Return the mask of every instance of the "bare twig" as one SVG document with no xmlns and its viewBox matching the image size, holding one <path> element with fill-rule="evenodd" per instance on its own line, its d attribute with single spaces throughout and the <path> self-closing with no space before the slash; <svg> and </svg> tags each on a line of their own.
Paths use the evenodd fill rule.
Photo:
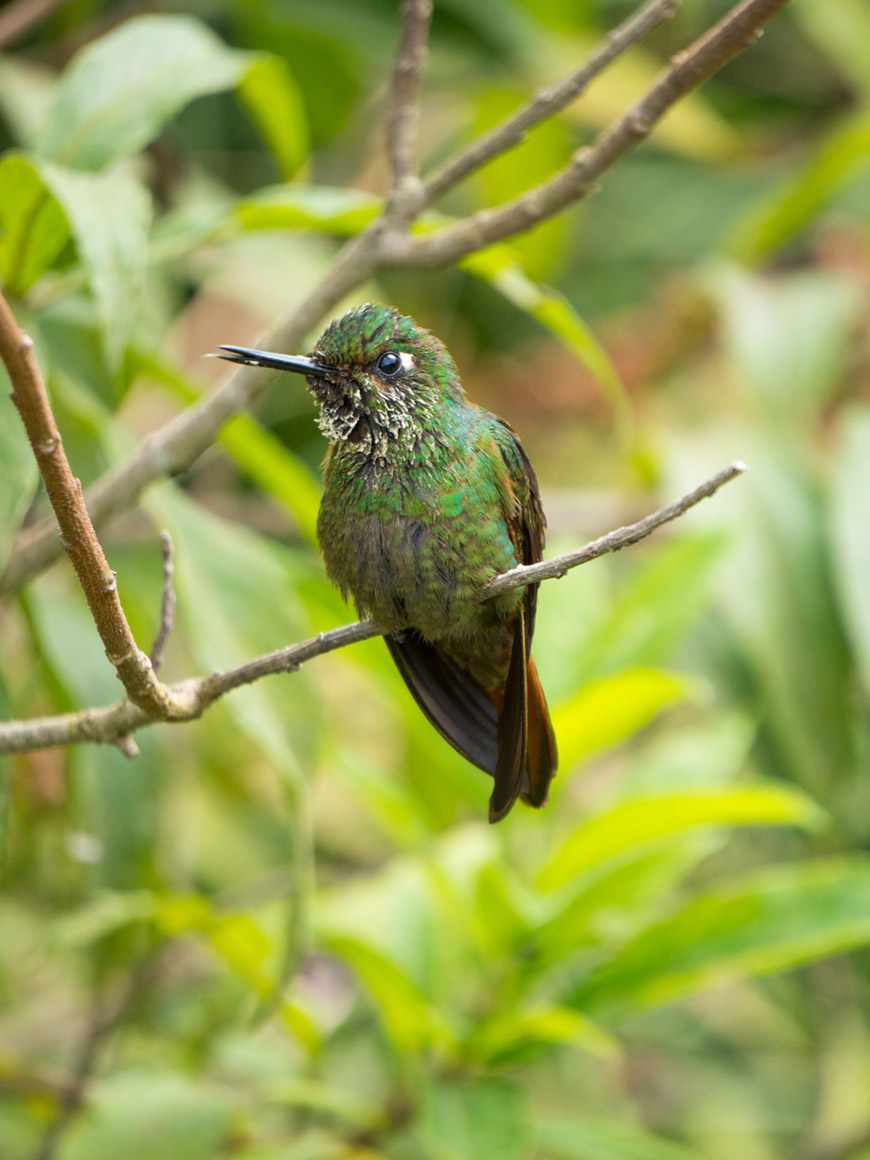
<svg viewBox="0 0 870 1160">
<path fill-rule="evenodd" d="M 600 177 L 631 147 L 647 135 L 670 107 L 750 45 L 761 33 L 762 26 L 786 4 L 789 0 L 745 0 L 689 48 L 677 54 L 646 95 L 588 147 L 580 148 L 569 166 L 550 180 L 495 209 L 487 209 L 444 229 L 399 243 L 391 236 L 392 254 L 384 257 L 393 266 L 437 266 L 450 263 L 474 251 L 529 230 L 589 194 Z"/>
<path fill-rule="evenodd" d="M 652 0 L 616 29 L 612 30 L 582 66 L 556 84 L 542 88 L 513 114 L 446 162 L 424 181 L 425 202 L 430 204 L 473 172 L 518 144 L 530 129 L 564 109 L 581 95 L 593 79 L 618 58 L 672 16 L 680 0 Z"/>
<path fill-rule="evenodd" d="M 388 212 L 392 214 L 401 213 L 406 219 L 412 217 L 419 207 L 419 195 L 414 199 L 414 192 L 419 193 L 419 184 L 416 173 L 416 152 L 419 116 L 419 99 L 420 77 L 425 57 L 427 36 L 432 14 L 432 0 L 404 0 L 400 39 L 394 70 L 390 108 L 387 120 L 387 146 L 392 174 L 392 190 Z M 407 196 L 410 200 L 406 208 L 399 205 Z"/>
<path fill-rule="evenodd" d="M 61 541 L 73 565 L 106 651 L 130 699 L 151 715 L 165 718 L 172 706 L 154 673 L 149 659 L 138 648 L 121 606 L 114 573 L 109 567 L 84 503 L 80 482 L 72 474 L 34 355 L 32 340 L 21 331 L 4 298 L 0 294 L 0 356 L 5 364 L 13 387 L 12 397 L 21 417 L 60 529 Z"/>
<path fill-rule="evenodd" d="M 294 672 L 310 659 L 381 634 L 381 630 L 373 620 L 363 620 L 341 627 L 258 658 L 234 670 L 214 673 L 204 678 L 194 678 L 165 687 L 175 703 L 190 706 L 189 718 L 198 717 L 214 702 L 229 691 L 276 673 Z M 55 746 L 96 742 L 117 744 L 119 737 L 128 737 L 131 732 L 154 723 L 154 719 L 125 699 L 110 706 L 52 717 L 0 724 L 0 753 L 23 752 Z M 578 550 L 535 565 L 515 568 L 490 582 L 482 591 L 481 600 L 512 588 L 564 575 L 570 569 L 639 541 L 664 524 L 677 518 L 747 469 L 743 463 L 735 462 L 677 501 L 628 526 L 618 529 Z M 176 723 L 184 718 L 176 712 L 170 720 Z"/>
<path fill-rule="evenodd" d="M 678 56 L 641 102 L 587 150 L 581 150 L 573 164 L 549 182 L 499 209 L 485 211 L 437 233 L 411 237 L 395 218 L 381 217 L 343 247 L 327 274 L 289 319 L 264 339 L 270 349 L 293 350 L 338 302 L 378 270 L 390 266 L 439 265 L 514 233 L 522 232 L 581 198 L 626 149 L 646 135 L 653 125 L 676 100 L 704 80 L 755 39 L 761 28 L 788 0 L 744 0 L 720 24 Z M 254 402 L 269 378 L 267 371 L 241 367 L 213 393 L 146 438 L 129 459 L 113 468 L 91 487 L 84 498 L 97 528 L 111 516 L 134 505 L 144 490 L 155 480 L 187 469 L 213 442 L 221 426 L 231 416 Z M 0 593 L 14 591 L 53 561 L 60 552 L 54 527 L 44 524 L 21 535 L 0 582 Z M 505 132 L 503 148 L 513 145 L 513 129 Z M 414 21 L 414 36 L 422 37 L 423 21 Z M 443 173 L 460 161 L 447 161 Z M 568 77 L 557 89 L 571 84 Z M 431 181 L 444 181 L 437 173 Z"/>
<path fill-rule="evenodd" d="M 176 598 L 173 580 L 174 569 L 173 554 L 173 545 L 170 533 L 164 529 L 160 534 L 163 570 L 163 577 L 160 627 L 151 650 L 150 658 L 153 670 L 157 673 L 162 666 L 169 637 L 173 627 L 176 602 Z"/>
<path fill-rule="evenodd" d="M 645 538 L 661 526 L 678 518 L 704 499 L 712 496 L 723 486 L 747 470 L 746 463 L 736 461 L 677 501 L 662 508 L 633 524 L 616 529 L 575 551 L 550 560 L 531 565 L 520 565 L 496 577 L 480 590 L 479 599 L 483 601 L 512 588 L 519 582 L 524 584 L 562 577 L 569 570 L 606 554 L 616 552 Z"/>
<path fill-rule="evenodd" d="M 0 17 L 0 49 L 5 49 L 19 39 L 34 26 L 53 11 L 70 0 L 15 0 L 6 6 Z"/>
</svg>

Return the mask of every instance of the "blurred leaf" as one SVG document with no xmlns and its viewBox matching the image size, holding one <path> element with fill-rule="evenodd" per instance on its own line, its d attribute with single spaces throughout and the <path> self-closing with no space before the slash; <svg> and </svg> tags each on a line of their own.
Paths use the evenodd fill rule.
<svg viewBox="0 0 870 1160">
<path fill-rule="evenodd" d="M 371 1130 L 382 1126 L 383 1110 L 375 1104 L 364 1099 L 346 1088 L 321 1080 L 296 1076 L 278 1081 L 268 1089 L 269 1101 L 333 1116 L 359 1128 Z"/>
<path fill-rule="evenodd" d="M 621 1019 L 636 1011 L 665 1003 L 735 977 L 769 974 L 866 944 L 870 939 L 870 861 L 856 857 L 850 860 L 823 860 L 758 871 L 741 879 L 734 879 L 713 892 L 697 896 L 669 916 L 653 924 L 610 957 L 605 964 L 571 991 L 571 1002 L 586 1011 Z"/>
<path fill-rule="evenodd" d="M 860 171 L 870 167 L 870 114 L 862 111 L 835 124 L 833 129 L 798 172 L 792 175 L 772 193 L 766 192 L 760 200 L 751 204 L 741 215 L 723 244 L 725 252 L 745 263 L 757 262 L 791 238 L 822 209 L 837 190 Z"/>
<path fill-rule="evenodd" d="M 639 797 L 620 802 L 605 812 L 581 822 L 540 871 L 537 882 L 543 891 L 558 889 L 586 871 L 610 860 L 641 855 L 652 843 L 697 827 L 727 825 L 794 825 L 810 828 L 818 827 L 823 817 L 818 807 L 802 793 L 782 786 L 757 784 Z"/>
<path fill-rule="evenodd" d="M 568 963 L 595 961 L 610 955 L 614 941 L 622 942 L 644 929 L 654 917 L 658 916 L 679 883 L 685 879 L 696 865 L 724 844 L 724 835 L 708 829 L 674 835 L 665 844 L 628 851 L 623 859 L 603 862 L 575 882 L 576 892 L 563 892 L 560 903 L 534 931 L 535 956 L 524 969 L 531 983 L 554 969 L 562 977 Z"/>
<path fill-rule="evenodd" d="M 497 244 L 463 258 L 459 264 L 461 268 L 488 282 L 508 300 L 535 319 L 574 354 L 594 377 L 605 399 L 612 410 L 615 422 L 622 438 L 628 438 L 632 422 L 631 407 L 624 385 L 607 353 L 567 298 L 552 289 L 538 285 L 530 279 L 516 259 L 514 249 Z"/>
<path fill-rule="evenodd" d="M 23 154 L 9 152 L 0 161 L 0 276 L 9 294 L 15 297 L 21 297 L 59 255 L 70 235 L 70 228 L 63 210 L 57 199 L 47 187 L 36 165 Z"/>
<path fill-rule="evenodd" d="M 40 162 L 39 171 L 46 185 L 63 207 L 96 302 L 107 361 L 112 368 L 118 367 L 139 313 L 147 253 L 147 232 L 151 214 L 150 198 L 146 190 L 134 179 L 115 171 L 98 174 L 77 172 Z"/>
<path fill-rule="evenodd" d="M 498 1012 L 485 1020 L 477 1026 L 467 1046 L 471 1058 L 482 1065 L 496 1067 L 519 1062 L 528 1062 L 541 1055 L 548 1055 L 554 1047 L 573 1047 L 603 1058 L 611 1058 L 618 1054 L 618 1045 L 612 1037 L 576 1011 L 563 1007 L 553 1006 L 544 1008 Z"/>
<path fill-rule="evenodd" d="M 107 891 L 99 893 L 94 899 L 83 907 L 66 915 L 56 923 L 52 935 L 53 940 L 59 948 L 83 947 L 129 924 L 152 919 L 157 912 L 157 902 L 152 892 L 145 890 L 128 891 Z"/>
<path fill-rule="evenodd" d="M 56 75 L 52 70 L 33 60 L 29 60 L 23 55 L 18 57 L 7 55 L 0 58 L 0 110 L 18 144 L 31 149 L 39 136 L 54 102 L 56 82 Z"/>
<path fill-rule="evenodd" d="M 300 170 L 307 160 L 309 147 L 304 103 L 291 71 L 281 57 L 273 54 L 262 54 L 255 59 L 244 74 L 238 89 L 238 96 L 254 120 L 277 162 L 283 177 L 288 181 Z"/>
<path fill-rule="evenodd" d="M 617 589 L 610 608 L 596 616 L 588 636 L 578 641 L 574 678 L 579 683 L 626 669 L 638 668 L 663 662 L 698 619 L 709 602 L 712 572 L 725 546 L 725 539 L 717 534 L 683 533 L 669 540 L 660 541 L 649 555 L 633 557 L 639 561 Z M 560 596 L 565 600 L 571 584 L 571 574 L 561 582 Z"/>
<path fill-rule="evenodd" d="M 382 207 L 382 198 L 358 190 L 324 186 L 307 185 L 303 186 L 274 186 L 263 189 L 238 203 L 235 212 L 245 229 L 252 230 L 295 229 L 306 228 L 323 230 L 344 236 L 358 233 L 376 218 Z"/>
<path fill-rule="evenodd" d="M 309 543 L 316 544 L 316 523 L 322 485 L 301 458 L 296 455 L 276 436 L 250 415 L 242 413 L 231 417 L 221 428 L 218 441 L 244 473 L 263 491 L 271 495 L 285 507 L 297 522 L 302 533 Z M 135 351 L 128 362 L 132 374 L 141 373 L 163 384 L 186 403 L 193 403 L 202 396 L 202 386 L 191 377 L 140 351 Z"/>
<path fill-rule="evenodd" d="M 493 159 L 472 177 L 471 182 L 479 191 L 480 205 L 494 205 L 511 200 L 531 187 L 542 183 L 568 163 L 572 149 L 571 136 L 560 117 L 543 121 L 514 148 Z M 536 278 L 546 277 L 565 255 L 569 219 L 564 215 L 558 215 L 511 240 L 511 247 L 520 256 L 523 266 Z M 490 130 L 513 112 L 525 95 L 512 88 L 497 88 L 489 83 L 478 96 L 472 123 L 475 137 Z"/>
<path fill-rule="evenodd" d="M 176 572 L 180 615 L 188 627 L 192 647 L 201 666 L 208 672 L 230 668 L 305 637 L 308 622 L 296 587 L 305 566 L 300 557 L 246 528 L 210 514 L 172 487 L 165 487 L 148 501 L 158 521 L 171 529 L 176 545 Z M 301 774 L 299 754 L 311 751 L 316 742 L 315 720 L 306 679 L 295 674 L 271 677 L 230 693 L 224 702 L 240 728 L 276 763 L 292 784 L 297 785 Z"/>
<path fill-rule="evenodd" d="M 81 50 L 60 77 L 52 109 L 37 146 L 39 153 L 52 161 L 86 170 L 98 170 L 139 150 L 159 134 L 164 124 L 194 98 L 235 86 L 250 66 L 249 54 L 227 48 L 207 26 L 184 14 L 134 16 Z"/>
<path fill-rule="evenodd" d="M 420 991 L 396 965 L 382 954 L 358 940 L 343 936 L 331 935 L 325 940 L 329 950 L 346 961 L 358 976 L 371 996 L 383 1021 L 387 1033 L 398 1052 L 418 1052 L 437 1043 L 443 1043 L 449 1040 L 447 1028 L 438 1011 L 429 1005 Z"/>
<path fill-rule="evenodd" d="M 870 495 L 870 408 L 855 408 L 844 415 L 841 425 L 839 450 L 835 460 L 832 496 L 832 530 L 836 569 L 835 573 L 853 646 L 858 657 L 866 692 L 870 695 L 870 538 L 867 533 L 868 499 Z"/>
<path fill-rule="evenodd" d="M 35 495 L 38 479 L 38 469 L 23 426 L 8 392 L 8 380 L 4 372 L 0 372 L 3 388 L 0 392 L 0 574 L 4 566 L 22 521 Z"/>
<path fill-rule="evenodd" d="M 228 1136 L 234 1117 L 240 1112 L 240 1100 L 231 1091 L 189 1081 L 178 1076 L 143 1072 L 100 1081 L 90 1092 L 88 1115 L 79 1117 L 63 1135 L 57 1152 L 58 1160 L 89 1160 L 122 1156 L 129 1160 L 211 1160 Z"/>
<path fill-rule="evenodd" d="M 516 1085 L 503 1081 L 485 1079 L 454 1082 L 443 1081 L 431 1083 L 426 1092 L 421 1132 L 428 1145 L 426 1151 L 444 1160 L 526 1160 L 531 1142 L 531 1126 L 523 1094 Z"/>
<path fill-rule="evenodd" d="M 624 740 L 640 730 L 668 706 L 689 698 L 690 687 L 685 679 L 657 669 L 637 668 L 586 683 L 566 702 L 558 706 L 553 715 L 554 728 L 559 739 L 560 764 L 567 771 L 590 754 Z"/>
<path fill-rule="evenodd" d="M 321 1044 L 320 1033 L 309 1015 L 298 1006 L 280 996 L 280 986 L 277 974 L 278 947 L 272 943 L 262 926 L 247 913 L 217 913 L 206 898 L 194 895 L 186 896 L 177 895 L 158 898 L 154 916 L 159 928 L 171 937 L 194 932 L 202 935 L 215 954 L 236 974 L 259 999 L 271 1003 L 278 999 L 277 1012 L 289 1030 L 310 1052 L 316 1052 Z"/>
<path fill-rule="evenodd" d="M 778 425 L 800 423 L 829 396 L 839 379 L 847 349 L 846 340 L 857 302 L 855 288 L 844 279 L 818 274 L 794 275 L 776 282 L 745 274 L 735 267 L 720 268 L 714 278 L 726 318 L 726 344 L 742 378 L 755 400 L 761 405 L 764 414 Z"/>
<path fill-rule="evenodd" d="M 697 1154 L 673 1142 L 654 1135 L 637 1126 L 621 1123 L 616 1120 L 583 1116 L 573 1116 L 569 1118 L 550 1118 L 539 1121 L 536 1127 L 535 1139 L 542 1156 L 556 1160 L 693 1160 Z"/>
<path fill-rule="evenodd" d="M 811 0 L 796 0 L 792 10 L 793 16 L 818 46 L 831 60 L 860 95 L 870 98 L 870 14 L 861 0 L 828 0 L 821 8 Z"/>
</svg>

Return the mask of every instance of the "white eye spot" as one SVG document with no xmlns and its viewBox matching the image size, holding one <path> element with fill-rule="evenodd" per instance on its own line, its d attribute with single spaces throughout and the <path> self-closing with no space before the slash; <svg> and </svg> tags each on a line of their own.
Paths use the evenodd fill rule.
<svg viewBox="0 0 870 1160">
<path fill-rule="evenodd" d="M 415 361 L 412 355 L 406 352 L 399 352 L 399 356 L 403 372 L 407 372 L 413 370 L 415 366 Z"/>
</svg>

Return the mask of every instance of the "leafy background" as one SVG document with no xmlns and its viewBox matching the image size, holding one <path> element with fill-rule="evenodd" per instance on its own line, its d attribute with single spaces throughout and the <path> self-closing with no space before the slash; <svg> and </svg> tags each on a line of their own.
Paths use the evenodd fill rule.
<svg viewBox="0 0 870 1160">
<path fill-rule="evenodd" d="M 870 1155 L 870 821 L 868 507 L 870 492 L 870 13 L 858 0 L 795 0 L 755 47 L 671 115 L 585 205 L 452 271 L 385 275 L 353 296 L 395 302 L 447 341 L 472 395 L 516 424 L 539 470 L 555 553 L 643 513 L 739 456 L 753 472 L 654 541 L 544 586 L 535 650 L 563 756 L 549 807 L 489 829 L 483 821 L 489 786 L 426 726 L 376 640 L 231 695 L 197 724 L 143 731 L 138 761 L 96 747 L 25 755 L 2 765 L 3 898 L 0 913 L 0 1153 L 5 1160 L 430 1158 L 434 1160 L 684 1160 L 727 1157 L 851 1160 Z M 311 289 L 340 244 L 372 217 L 385 184 L 380 123 L 396 30 L 395 5 L 378 0 L 226 0 L 162 6 L 74 0 L 0 61 L 0 279 L 38 350 L 73 467 L 87 484 L 207 387 L 220 368 L 199 358 L 219 342 L 249 343 Z M 303 384 L 278 381 L 256 412 L 228 422 L 215 449 L 106 530 L 104 541 L 138 640 L 154 637 L 161 589 L 157 528 L 169 527 L 176 543 L 179 610 L 166 679 L 223 668 L 350 619 L 325 581 L 313 538 L 322 445 Z M 629 8 L 621 1 L 439 0 L 425 87 L 422 153 L 432 162 L 572 65 Z M 9 717 L 64 711 L 115 700 L 119 689 L 64 561 L 0 607 L 0 698 Z M 463 213 L 539 181 L 643 88 L 662 61 L 725 7 L 688 0 L 671 23 L 594 85 L 586 98 L 454 194 L 444 211 Z M 5 389 L 0 400 L 0 550 L 7 555 L 21 521 L 44 514 L 31 460 Z"/>
</svg>

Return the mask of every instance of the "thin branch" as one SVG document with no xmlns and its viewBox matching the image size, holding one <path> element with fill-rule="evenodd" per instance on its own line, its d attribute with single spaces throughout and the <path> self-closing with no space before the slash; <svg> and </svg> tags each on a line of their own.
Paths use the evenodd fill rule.
<svg viewBox="0 0 870 1160">
<path fill-rule="evenodd" d="M 389 237 L 392 253 L 387 260 L 394 266 L 438 266 L 454 262 L 467 254 L 529 230 L 592 192 L 598 179 L 631 147 L 647 136 L 668 109 L 760 37 L 763 25 L 787 4 L 789 0 L 745 0 L 689 48 L 677 54 L 646 95 L 590 145 L 579 150 L 568 167 L 549 180 L 498 208 L 483 210 L 452 226 L 413 239 Z"/>
<path fill-rule="evenodd" d="M 520 143 L 529 130 L 558 113 L 578 98 L 593 80 L 613 62 L 672 16 L 681 0 L 652 0 L 622 24 L 610 32 L 583 65 L 559 82 L 541 89 L 514 113 L 446 162 L 424 181 L 425 204 L 430 204 L 473 172 Z"/>
<path fill-rule="evenodd" d="M 166 687 L 175 704 L 190 706 L 188 719 L 175 713 L 171 719 L 174 723 L 198 717 L 215 701 L 232 690 L 273 674 L 296 672 L 307 660 L 382 634 L 374 620 L 363 620 L 323 633 L 316 637 L 275 651 L 228 672 L 216 672 L 205 678 L 192 678 Z M 58 716 L 0 724 L 0 754 L 93 742 L 117 744 L 119 739 L 142 727 L 153 724 L 155 720 L 126 700 L 111 705 Z M 535 565 L 515 568 L 491 581 L 481 592 L 482 600 L 509 589 L 564 575 L 568 570 L 637 542 L 664 524 L 677 518 L 746 470 L 745 464 L 735 462 L 677 501 L 664 507 L 635 523 L 618 529 L 578 550 Z"/>
<path fill-rule="evenodd" d="M 395 213 L 401 200 L 408 194 L 413 198 L 405 216 L 412 217 L 418 207 L 413 196 L 419 189 L 416 164 L 416 153 L 420 107 L 419 100 L 420 78 L 425 58 L 428 30 L 432 14 L 432 0 L 405 0 L 402 10 L 400 42 L 394 68 L 390 107 L 387 119 L 387 147 L 392 174 L 391 210 Z"/>
<path fill-rule="evenodd" d="M 176 602 L 176 598 L 173 580 L 174 569 L 173 554 L 173 545 L 170 533 L 164 529 L 160 534 L 162 556 L 163 576 L 160 626 L 151 651 L 150 657 L 153 670 L 157 673 L 162 666 L 169 637 L 173 627 Z"/>
<path fill-rule="evenodd" d="M 582 150 L 571 167 L 541 187 L 498 209 L 485 211 L 442 231 L 410 238 L 402 224 L 382 216 L 343 246 L 325 277 L 286 322 L 263 340 L 272 349 L 296 351 L 309 332 L 348 294 L 383 267 L 439 265 L 505 237 L 526 230 L 588 193 L 596 179 L 628 148 L 643 137 L 667 108 L 754 40 L 763 25 L 788 0 L 746 0 L 696 44 L 674 58 L 671 66 L 643 99 L 589 150 Z M 269 379 L 269 372 L 240 367 L 216 391 L 146 438 L 130 458 L 114 467 L 90 488 L 85 497 L 94 524 L 99 528 L 110 516 L 130 508 L 153 481 L 186 470 L 214 441 L 225 420 L 254 403 Z M 0 581 L 0 594 L 15 591 L 61 554 L 54 525 L 43 524 L 21 535 Z"/>
<path fill-rule="evenodd" d="M 663 525 L 676 519 L 704 499 L 713 496 L 721 487 L 745 472 L 749 468 L 741 461 L 735 461 L 688 494 L 633 524 L 616 529 L 575 551 L 550 560 L 531 565 L 520 565 L 496 577 L 481 589 L 478 598 L 483 601 L 521 584 L 525 584 L 563 577 L 568 570 L 591 561 L 605 554 L 616 552 L 641 540 Z"/>
<path fill-rule="evenodd" d="M 61 541 L 75 570 L 109 659 L 131 700 L 151 715 L 165 718 L 172 708 L 147 656 L 139 650 L 121 606 L 114 572 L 110 569 L 84 503 L 80 482 L 74 477 L 61 440 L 34 354 L 32 340 L 21 331 L 4 297 L 0 293 L 0 356 L 5 364 L 13 387 L 12 399 L 20 414 L 60 530 Z"/>
</svg>

